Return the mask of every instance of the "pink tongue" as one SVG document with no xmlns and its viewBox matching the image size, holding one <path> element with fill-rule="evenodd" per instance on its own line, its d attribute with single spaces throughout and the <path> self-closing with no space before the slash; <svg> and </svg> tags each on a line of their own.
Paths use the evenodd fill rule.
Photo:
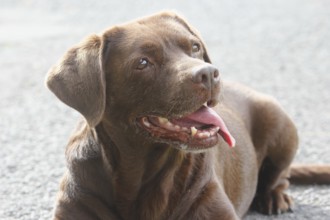
<svg viewBox="0 0 330 220">
<path fill-rule="evenodd" d="M 228 144 L 230 147 L 234 147 L 236 142 L 228 130 L 227 127 L 221 117 L 211 108 L 207 107 L 203 105 L 200 109 L 193 113 L 185 117 L 189 119 L 203 124 L 207 124 L 214 125 L 220 127 L 219 133 L 224 139 Z"/>
</svg>

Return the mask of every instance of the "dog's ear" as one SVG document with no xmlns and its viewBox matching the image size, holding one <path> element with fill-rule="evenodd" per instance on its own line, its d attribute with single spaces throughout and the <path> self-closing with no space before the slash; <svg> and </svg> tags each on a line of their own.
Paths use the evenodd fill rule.
<svg viewBox="0 0 330 220">
<path fill-rule="evenodd" d="M 105 91 L 106 93 L 105 77 L 102 68 L 101 53 L 102 41 L 100 36 L 92 35 L 75 47 L 71 48 L 62 58 L 59 63 L 52 67 L 47 74 L 46 83 L 48 87 L 61 101 L 80 112 L 86 119 L 90 127 L 96 126 L 102 118 L 105 108 Z"/>
<path fill-rule="evenodd" d="M 203 58 L 205 62 L 211 63 L 211 61 L 208 54 L 205 44 L 198 30 L 192 26 L 187 22 L 183 16 L 176 14 L 178 13 L 172 12 L 166 12 L 163 14 L 168 15 L 173 18 L 178 22 L 184 26 L 188 31 L 198 38 L 199 38 L 202 43 L 203 51 L 204 51 Z"/>
</svg>

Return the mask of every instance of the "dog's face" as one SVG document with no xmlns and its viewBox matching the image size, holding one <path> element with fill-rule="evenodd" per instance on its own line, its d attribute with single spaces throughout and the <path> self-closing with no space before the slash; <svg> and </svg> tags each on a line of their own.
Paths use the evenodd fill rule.
<svg viewBox="0 0 330 220">
<path fill-rule="evenodd" d="M 109 121 L 113 130 L 134 132 L 154 142 L 170 143 L 171 145 L 180 149 L 195 150 L 205 149 L 213 146 L 218 142 L 219 134 L 231 145 L 235 143 L 222 120 L 210 107 L 217 104 L 220 90 L 220 79 L 218 70 L 211 64 L 203 42 L 196 31 L 181 18 L 176 15 L 168 13 L 163 13 L 107 30 L 101 37 L 95 36 L 90 38 L 81 45 L 71 50 L 58 67 L 51 70 L 48 85 L 60 99 L 83 114 L 90 125 L 94 126 L 102 120 Z M 70 88 L 79 88 L 69 94 L 65 94 L 70 80 Z M 82 95 L 86 97 L 75 97 L 74 94 Z"/>
</svg>

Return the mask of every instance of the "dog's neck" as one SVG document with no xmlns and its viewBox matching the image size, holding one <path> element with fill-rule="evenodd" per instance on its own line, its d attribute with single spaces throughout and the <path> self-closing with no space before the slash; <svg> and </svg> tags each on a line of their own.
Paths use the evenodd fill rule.
<svg viewBox="0 0 330 220">
<path fill-rule="evenodd" d="M 183 211 L 189 208 L 191 204 L 182 203 L 178 205 L 178 201 L 186 197 L 187 201 L 195 201 L 187 198 L 193 198 L 198 196 L 186 193 L 194 188 L 202 188 L 204 184 L 209 181 L 212 175 L 206 166 L 205 160 L 209 159 L 210 155 L 206 153 L 197 154 L 187 153 L 176 149 L 166 144 L 153 144 L 146 142 L 138 143 L 131 141 L 130 137 L 123 139 L 113 139 L 111 134 L 104 125 L 99 125 L 96 129 L 101 142 L 108 145 L 102 144 L 103 160 L 105 168 L 111 177 L 110 177 L 116 204 L 121 204 L 116 207 L 121 215 L 125 215 L 126 219 L 135 218 L 139 215 L 141 219 L 158 219 L 166 217 L 170 212 L 172 214 L 177 210 Z M 199 181 L 197 186 L 194 179 L 203 177 L 206 181 Z M 148 213 L 140 213 L 140 210 L 148 210 Z M 180 218 L 179 213 L 176 217 Z M 124 138 L 124 135 L 119 136 Z"/>
</svg>

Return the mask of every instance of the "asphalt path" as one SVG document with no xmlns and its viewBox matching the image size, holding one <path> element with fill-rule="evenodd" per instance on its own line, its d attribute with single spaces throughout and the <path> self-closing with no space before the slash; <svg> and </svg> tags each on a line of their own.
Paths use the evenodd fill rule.
<svg viewBox="0 0 330 220">
<path fill-rule="evenodd" d="M 119 1 L 55 0 L 51 1 L 33 0 L 0 0 L 0 219 L 50 219 L 60 179 L 65 167 L 64 154 L 66 142 L 80 115 L 57 100 L 44 86 L 44 77 L 49 67 L 55 63 L 68 48 L 90 34 L 99 32 L 110 26 L 165 9 L 174 9 L 184 15 L 201 33 L 207 45 L 212 61 L 221 70 L 222 78 L 237 81 L 276 97 L 294 120 L 299 130 L 300 142 L 300 150 L 294 162 L 309 163 L 330 163 L 330 6 L 330 0 L 255 0 L 171 1 Z M 251 212 L 245 219 L 253 220 L 270 219 L 316 219 L 323 220 L 330 219 L 330 186 L 292 186 L 288 192 L 295 198 L 295 208 L 293 213 L 267 217 Z"/>
</svg>

